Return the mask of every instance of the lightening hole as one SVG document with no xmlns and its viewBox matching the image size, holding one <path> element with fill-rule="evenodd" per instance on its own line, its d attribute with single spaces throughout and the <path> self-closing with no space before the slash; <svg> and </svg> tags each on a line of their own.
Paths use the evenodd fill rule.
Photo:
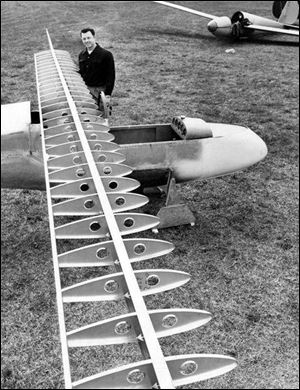
<svg viewBox="0 0 300 390">
<path fill-rule="evenodd" d="M 189 360 L 181 364 L 180 369 L 180 373 L 185 376 L 191 375 L 195 373 L 196 372 L 198 368 L 198 364 L 195 361 Z"/>
<path fill-rule="evenodd" d="M 73 159 L 73 163 L 76 164 L 81 164 L 82 162 L 82 160 L 80 156 L 75 156 Z"/>
<path fill-rule="evenodd" d="M 69 149 L 71 153 L 77 152 L 77 146 L 75 145 L 70 146 L 70 149 Z"/>
<path fill-rule="evenodd" d="M 80 185 L 80 190 L 83 192 L 85 192 L 89 190 L 89 185 L 85 183 Z"/>
<path fill-rule="evenodd" d="M 90 225 L 90 230 L 94 232 L 98 231 L 101 227 L 102 226 L 98 223 L 100 222 L 92 222 Z"/>
<path fill-rule="evenodd" d="M 125 321 L 121 321 L 115 325 L 115 333 L 120 335 L 124 335 L 130 332 L 131 328 L 131 324 Z"/>
<path fill-rule="evenodd" d="M 94 133 L 90 135 L 90 139 L 92 140 L 96 140 L 97 138 L 97 134 Z"/>
<path fill-rule="evenodd" d="M 69 142 L 73 142 L 74 140 L 74 136 L 73 135 L 69 135 L 67 138 L 67 139 Z"/>
<path fill-rule="evenodd" d="M 125 204 L 125 198 L 123 197 L 120 197 L 116 198 L 115 202 L 117 206 L 121 206 Z"/>
<path fill-rule="evenodd" d="M 111 181 L 109 184 L 109 188 L 112 189 L 116 189 L 118 187 L 118 183 L 114 181 Z"/>
<path fill-rule="evenodd" d="M 67 116 L 69 114 L 66 112 L 62 112 L 61 116 Z"/>
<path fill-rule="evenodd" d="M 108 257 L 108 252 L 107 248 L 99 248 L 97 251 L 96 255 L 99 259 L 103 259 Z"/>
<path fill-rule="evenodd" d="M 138 369 L 137 369 L 130 371 L 127 376 L 127 380 L 128 382 L 133 384 L 137 384 L 141 383 L 144 379 L 145 377 L 145 373 Z"/>
<path fill-rule="evenodd" d="M 138 243 L 140 244 L 136 244 L 134 247 L 134 252 L 136 255 L 140 255 L 144 253 L 146 249 L 146 246 L 144 244 Z"/>
<path fill-rule="evenodd" d="M 99 163 L 100 162 L 105 162 L 106 160 L 106 156 L 104 155 L 99 155 L 97 159 Z"/>
<path fill-rule="evenodd" d="M 104 286 L 104 290 L 109 293 L 113 293 L 117 291 L 119 287 L 118 283 L 114 280 L 110 280 L 106 282 Z"/>
<path fill-rule="evenodd" d="M 124 225 L 126 228 L 130 228 L 130 227 L 134 226 L 134 220 L 132 218 L 128 218 L 124 220 Z"/>
<path fill-rule="evenodd" d="M 76 175 L 77 177 L 81 177 L 85 176 L 86 173 L 84 169 L 83 168 L 79 168 L 81 169 L 76 170 Z"/>
<path fill-rule="evenodd" d="M 90 209 L 94 207 L 95 206 L 95 202 L 91 199 L 88 200 L 87 199 L 84 203 L 84 207 L 87 209 Z"/>
<path fill-rule="evenodd" d="M 96 144 L 94 147 L 95 150 L 102 150 L 102 148 L 103 148 L 101 144 Z"/>
<path fill-rule="evenodd" d="M 175 326 L 178 321 L 177 317 L 175 315 L 171 314 L 164 316 L 162 320 L 162 326 L 165 328 L 170 328 L 174 326 Z"/>
<path fill-rule="evenodd" d="M 160 281 L 159 277 L 158 276 L 153 274 L 154 275 L 149 275 L 146 280 L 147 285 L 151 287 L 156 286 Z"/>
<path fill-rule="evenodd" d="M 103 173 L 106 175 L 108 175 L 112 173 L 112 171 L 111 167 L 108 166 L 103 168 Z"/>
</svg>

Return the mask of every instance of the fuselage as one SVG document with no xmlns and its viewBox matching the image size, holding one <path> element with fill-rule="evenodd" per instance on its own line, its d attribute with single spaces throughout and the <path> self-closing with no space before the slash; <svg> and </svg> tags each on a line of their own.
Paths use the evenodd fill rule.
<svg viewBox="0 0 300 390">
<path fill-rule="evenodd" d="M 248 128 L 234 125 L 211 123 L 207 123 L 199 119 L 182 117 L 169 124 L 132 125 L 111 127 L 110 132 L 114 137 L 114 142 L 120 147 L 119 152 L 126 156 L 125 164 L 131 167 L 133 171 L 131 177 L 138 179 L 144 187 L 161 185 L 165 184 L 171 170 L 177 182 L 183 182 L 220 176 L 242 170 L 262 160 L 267 155 L 267 147 L 261 138 Z M 12 188 L 45 189 L 45 184 L 40 132 L 39 117 L 37 112 L 30 112 L 30 102 L 24 102 L 2 106 L 1 131 L 1 187 Z M 72 142 L 70 142 L 68 154 L 72 152 Z M 17 120 L 12 123 L 12 112 Z M 180 130 L 185 126 L 185 132 L 181 135 Z"/>
</svg>

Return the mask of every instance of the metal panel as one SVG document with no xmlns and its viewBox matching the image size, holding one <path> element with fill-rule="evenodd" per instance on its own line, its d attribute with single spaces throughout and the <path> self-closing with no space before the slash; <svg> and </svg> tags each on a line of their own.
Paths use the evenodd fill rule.
<svg viewBox="0 0 300 390">
<path fill-rule="evenodd" d="M 96 278 L 62 289 L 63 302 L 69 303 L 74 302 L 108 301 L 121 299 L 125 297 L 132 299 L 127 288 L 124 289 L 124 276 L 122 272 Z M 190 280 L 190 275 L 185 272 L 165 269 L 144 269 L 144 270 L 133 271 L 138 283 L 141 295 L 145 296 L 166 291 L 181 286 Z"/>
<path fill-rule="evenodd" d="M 82 146 L 80 141 L 76 141 L 71 143 L 66 143 L 56 146 L 47 148 L 47 153 L 49 156 L 56 157 L 64 155 L 70 153 L 75 153 L 83 150 Z M 102 141 L 89 141 L 89 145 L 92 151 L 96 150 L 100 150 L 106 152 L 115 152 L 119 150 L 120 148 L 118 144 L 112 142 Z"/>
<path fill-rule="evenodd" d="M 55 216 L 87 216 L 98 215 L 104 212 L 99 201 L 97 194 L 93 194 L 74 199 L 61 202 L 57 204 L 53 205 L 53 212 Z M 144 195 L 129 193 L 113 193 L 107 195 L 113 211 L 116 212 L 122 212 L 127 211 L 138 208 L 144 206 L 148 202 L 148 198 Z"/>
<path fill-rule="evenodd" d="M 53 199 L 72 198 L 80 197 L 84 195 L 88 195 L 96 193 L 96 189 L 92 178 L 85 178 L 79 180 L 68 182 L 70 183 L 61 184 L 51 188 L 51 196 Z M 131 178 L 123 177 L 102 177 L 102 181 L 105 189 L 107 193 L 120 192 L 127 192 L 132 191 L 139 187 L 140 183 L 136 180 Z"/>
<path fill-rule="evenodd" d="M 108 237 L 110 232 L 106 218 L 102 215 L 86 218 L 59 226 L 55 230 L 56 239 L 79 239 L 86 238 L 84 239 L 104 238 Z M 154 228 L 159 225 L 159 218 L 148 214 L 132 213 L 123 213 L 114 215 L 121 235 L 127 235 Z"/>
<path fill-rule="evenodd" d="M 62 169 L 49 173 L 49 179 L 51 183 L 60 183 L 73 181 L 77 179 L 87 178 L 91 177 L 90 169 L 89 164 L 83 164 L 75 166 Z M 125 165 L 110 163 L 96 163 L 97 171 L 98 169 L 98 173 L 101 177 L 105 177 L 112 176 L 110 177 L 124 176 L 128 175 L 132 173 L 132 169 Z"/>
<path fill-rule="evenodd" d="M 69 332 L 67 334 L 68 347 L 82 347 L 100 345 L 119 344 L 132 342 L 136 342 L 137 337 L 135 331 L 135 323 L 137 320 L 135 313 L 130 313 L 109 319 L 97 322 Z M 149 310 L 149 314 L 158 338 L 174 335 L 185 331 L 189 331 L 205 324 L 211 319 L 211 314 L 205 311 L 192 309 L 164 309 L 160 310 Z"/>
<path fill-rule="evenodd" d="M 113 241 L 107 241 L 86 246 L 60 254 L 58 257 L 59 265 L 61 267 L 84 267 L 107 266 L 111 266 L 118 262 L 118 258 Z M 145 260 L 165 255 L 169 253 L 174 249 L 174 245 L 171 243 L 163 240 L 139 238 L 123 239 L 130 261 L 132 262 Z"/>
</svg>

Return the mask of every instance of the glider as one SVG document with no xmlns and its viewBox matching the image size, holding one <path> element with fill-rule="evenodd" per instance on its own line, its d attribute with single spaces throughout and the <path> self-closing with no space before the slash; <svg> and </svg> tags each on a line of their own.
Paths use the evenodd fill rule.
<svg viewBox="0 0 300 390">
<path fill-rule="evenodd" d="M 167 241 L 139 238 L 140 232 L 158 226 L 160 218 L 147 214 L 131 212 L 148 202 L 146 196 L 131 192 L 139 185 L 136 179 L 127 177 L 133 170 L 124 163 L 128 149 L 119 148 L 116 137 L 111 133 L 107 117 L 102 117 L 68 52 L 54 49 L 47 31 L 50 49 L 35 54 L 35 63 L 39 109 L 39 131 L 33 132 L 24 131 L 24 121 L 19 129 L 15 114 L 10 122 L 15 126 L 14 133 L 6 132 L 6 152 L 2 157 L 9 159 L 9 154 L 14 155 L 13 170 L 9 173 L 7 169 L 2 175 L 29 180 L 29 172 L 35 176 L 43 166 L 44 174 L 32 179 L 31 184 L 41 182 L 46 188 L 52 253 L 56 291 L 65 388 L 72 389 L 110 388 L 169 389 L 215 377 L 235 369 L 237 362 L 233 357 L 214 354 L 199 354 L 164 356 L 158 339 L 194 329 L 207 323 L 211 318 L 211 314 L 205 310 L 177 308 L 148 310 L 143 296 L 164 292 L 183 285 L 191 278 L 187 273 L 169 269 L 133 269 L 132 264 L 170 253 L 175 247 Z M 78 354 L 86 347 L 135 343 L 141 348 L 142 360 L 106 371 L 98 372 L 101 362 L 97 362 L 96 374 L 86 377 L 81 369 L 80 379 L 75 378 L 70 351 L 75 349 Z M 86 307 L 91 302 L 113 301 L 124 300 L 128 313 L 76 327 L 69 323 L 65 314 L 67 305 L 69 310 L 75 309 L 72 303 L 79 302 Z M 113 266 L 114 272 L 79 282 L 73 279 L 67 287 L 62 285 L 61 268 L 72 270 L 77 267 L 96 267 L 101 272 L 102 266 Z M 185 135 L 185 123 L 177 118 L 173 127 Z M 162 131 L 158 142 L 162 150 L 166 145 L 166 134 Z M 169 127 L 164 132 L 172 134 L 175 145 L 179 137 L 173 128 Z M 182 179 L 192 177 L 191 173 L 186 174 L 178 166 L 177 175 Z M 176 161 L 176 148 L 170 148 L 169 163 Z M 246 142 L 257 142 L 256 136 L 246 131 Z M 202 135 L 211 141 L 212 135 L 206 125 Z M 158 165 L 165 163 L 160 154 L 156 155 Z M 187 154 L 187 170 L 190 171 L 192 161 Z M 189 145 L 194 155 L 198 158 L 199 150 Z M 149 129 L 149 137 L 154 136 L 157 129 Z M 192 127 L 191 135 L 197 136 L 197 128 Z M 144 144 L 136 145 L 136 155 Z M 125 136 L 130 142 L 130 132 L 125 131 Z M 239 133 L 239 127 L 233 127 L 233 133 Z M 41 145 L 42 159 L 38 157 Z M 127 238 L 133 234 L 139 234 L 134 238 Z M 81 362 L 84 367 L 91 362 Z M 30 147 L 25 156 L 25 147 Z M 239 145 L 243 142 L 238 135 Z M 91 244 L 91 239 L 97 242 Z"/>
<path fill-rule="evenodd" d="M 256 32 L 272 33 L 273 34 L 277 33 L 294 36 L 299 36 L 299 1 L 274 2 L 273 9 L 273 14 L 279 16 L 277 21 L 252 14 L 242 11 L 238 11 L 233 14 L 231 18 L 227 16 L 218 17 L 214 15 L 195 10 L 179 5 L 164 1 L 153 1 L 156 3 L 190 13 L 210 20 L 207 26 L 208 31 L 214 35 L 220 37 L 230 37 L 236 39 L 247 37 L 253 37 Z"/>
</svg>

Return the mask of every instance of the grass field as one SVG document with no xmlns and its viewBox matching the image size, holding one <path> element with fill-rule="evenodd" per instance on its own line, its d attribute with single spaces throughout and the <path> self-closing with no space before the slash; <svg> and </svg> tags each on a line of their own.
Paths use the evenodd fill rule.
<svg viewBox="0 0 300 390">
<path fill-rule="evenodd" d="M 206 30 L 207 20 L 148 2 L 96 1 L 1 1 L 1 104 L 31 100 L 33 109 L 38 109 L 33 54 L 48 49 L 45 27 L 49 30 L 55 48 L 69 51 L 75 61 L 82 46 L 79 37 L 80 28 L 91 26 L 96 29 L 99 43 L 113 52 L 116 62 L 117 78 L 114 92 L 112 125 L 150 123 L 168 123 L 176 115 L 200 117 L 209 122 L 231 123 L 250 127 L 266 142 L 269 152 L 265 160 L 243 172 L 225 177 L 185 184 L 180 187 L 182 196 L 196 215 L 196 225 L 176 227 L 163 230 L 155 237 L 173 242 L 176 248 L 170 255 L 148 262 L 143 266 L 169 268 L 189 272 L 192 280 L 181 288 L 145 299 L 149 308 L 185 307 L 209 310 L 214 315 L 210 323 L 199 329 L 160 340 L 165 355 L 192 353 L 217 353 L 235 356 L 239 367 L 224 376 L 188 386 L 184 388 L 273 389 L 299 388 L 298 224 L 299 80 L 299 45 L 295 38 L 275 37 L 252 41 L 226 42 L 218 40 Z M 1 189 L 1 389 L 64 388 L 45 192 Z M 72 352 L 71 361 L 76 379 L 141 358 L 135 345 L 94 348 L 90 353 L 83 350 Z M 237 8 L 271 18 L 272 1 L 212 2 L 185 1 L 183 5 L 212 14 L 230 16 Z M 89 304 L 93 319 L 84 305 L 74 304 L 75 315 L 65 314 L 71 328 L 81 325 L 83 319 L 89 322 L 123 312 L 122 304 L 98 304 Z M 235 48 L 235 54 L 226 54 L 227 48 Z M 84 275 L 89 276 L 97 271 L 91 270 Z M 143 235 L 153 237 L 151 231 Z"/>
</svg>

